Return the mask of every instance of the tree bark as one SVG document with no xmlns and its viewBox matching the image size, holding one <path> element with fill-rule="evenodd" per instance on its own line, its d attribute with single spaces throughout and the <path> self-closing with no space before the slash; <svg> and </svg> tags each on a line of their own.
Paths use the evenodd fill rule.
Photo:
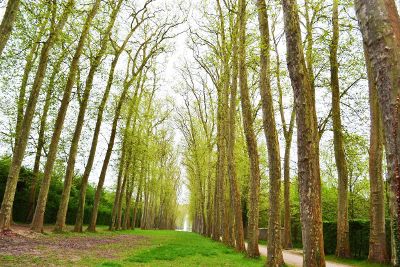
<svg viewBox="0 0 400 267">
<path fill-rule="evenodd" d="M 265 0 L 257 0 L 258 17 L 260 36 L 260 90 L 263 118 L 263 126 L 267 144 L 269 171 L 269 205 L 268 228 L 268 232 L 267 266 L 280 266 L 284 265 L 282 250 L 282 244 L 280 238 L 281 227 L 280 226 L 280 212 L 281 168 L 279 144 L 274 112 L 272 95 L 270 81 L 270 53 L 268 15 Z"/>
<path fill-rule="evenodd" d="M 26 90 L 30 73 L 35 62 L 38 54 L 38 49 L 40 41 L 43 36 L 45 32 L 47 23 L 46 22 L 42 22 L 37 34 L 33 41 L 31 48 L 26 58 L 26 63 L 24 69 L 23 75 L 19 92 L 18 100 L 17 105 L 17 118 L 15 134 L 15 143 L 17 145 L 19 133 L 20 135 L 21 126 L 24 114 L 25 99 L 26 95 Z"/>
<path fill-rule="evenodd" d="M 45 99 L 45 103 L 43 107 L 43 112 L 40 121 L 40 126 L 38 139 L 37 144 L 35 159 L 33 171 L 33 176 L 34 180 L 32 182 L 30 186 L 29 193 L 29 209 L 26 221 L 31 222 L 35 208 L 36 193 L 36 189 L 39 177 L 40 167 L 41 154 L 45 143 L 45 133 L 47 121 L 48 114 L 52 100 L 52 94 L 54 89 L 56 77 L 60 70 L 60 67 L 66 55 L 64 51 L 56 63 L 51 74 L 49 84 L 46 93 Z"/>
<path fill-rule="evenodd" d="M 19 13 L 19 8 L 20 0 L 9 0 L 0 26 L 0 56 L 1 56 L 4 49 L 11 34 L 17 14 Z"/>
<path fill-rule="evenodd" d="M 287 51 L 287 62 L 295 99 L 297 128 L 298 160 L 299 193 L 300 197 L 302 230 L 303 251 L 303 266 L 325 266 L 325 260 L 323 240 L 321 202 L 321 184 L 319 162 L 319 136 L 316 117 L 314 94 L 309 77 L 304 57 L 298 12 L 298 6 L 296 0 L 282 0 L 284 16 L 284 28 L 286 37 Z"/>
<path fill-rule="evenodd" d="M 291 147 L 294 128 L 295 118 L 295 107 L 293 103 L 289 124 L 287 125 L 284 112 L 283 99 L 283 92 L 281 83 L 280 70 L 281 63 L 279 54 L 278 43 L 275 36 L 274 32 L 275 28 L 274 27 L 271 33 L 274 45 L 275 54 L 276 60 L 276 66 L 275 73 L 277 82 L 277 86 L 279 98 L 278 99 L 279 109 L 285 142 L 284 161 L 283 166 L 284 164 L 284 225 L 283 244 L 283 248 L 288 249 L 292 248 L 291 227 L 291 218 L 290 195 L 290 161 Z"/>
<path fill-rule="evenodd" d="M 359 24 L 363 38 L 367 64 L 370 68 L 376 86 L 381 112 L 381 119 L 383 124 L 387 165 L 390 187 L 390 206 L 392 233 L 392 264 L 396 267 L 399 263 L 398 258 L 400 254 L 400 175 L 400 126 L 399 122 L 400 90 L 400 19 L 394 0 L 377 0 L 373 1 L 369 0 L 363 1 L 355 0 L 355 8 Z"/>
<path fill-rule="evenodd" d="M 43 232 L 43 222 L 49 188 L 54 164 L 55 163 L 59 140 L 70 101 L 70 96 L 75 82 L 78 69 L 79 60 L 82 53 L 87 38 L 89 34 L 91 23 L 97 12 L 99 6 L 95 4 L 87 15 L 81 34 L 80 38 L 71 63 L 66 85 L 60 107 L 58 112 L 50 145 L 47 159 L 44 170 L 42 182 L 38 197 L 35 211 L 32 222 L 31 229 L 32 231 Z"/>
<path fill-rule="evenodd" d="M 237 26 L 237 22 L 235 22 L 232 29 L 232 73 L 231 86 L 229 110 L 229 125 L 227 143 L 228 167 L 228 175 L 230 183 L 231 196 L 231 200 L 233 203 L 232 207 L 234 215 L 235 246 L 237 251 L 243 252 L 246 250 L 244 240 L 244 234 L 240 191 L 238 186 L 236 168 L 236 161 L 234 151 L 236 135 L 236 117 L 238 77 L 238 50 L 237 37 L 238 33 Z"/>
<path fill-rule="evenodd" d="M 96 123 L 91 144 L 91 148 L 89 154 L 88 160 L 82 178 L 80 187 L 78 207 L 74 229 L 74 232 L 83 232 L 84 209 L 85 205 L 86 192 L 88 184 L 88 180 L 93 166 L 94 160 L 96 153 L 97 145 L 100 132 L 101 125 L 103 121 L 103 115 L 104 111 L 113 82 L 115 70 L 120 54 L 117 53 L 113 59 L 109 73 L 107 84 L 106 88 L 103 94 L 102 99 L 98 108 Z"/>
<path fill-rule="evenodd" d="M 250 186 L 249 197 L 250 203 L 248 229 L 248 239 L 249 239 L 247 251 L 247 255 L 250 257 L 259 257 L 258 239 L 259 233 L 258 225 L 259 219 L 259 200 L 260 178 L 259 159 L 256 136 L 254 132 L 251 105 L 247 80 L 246 51 L 246 1 L 244 0 L 239 0 L 238 18 L 239 26 L 238 52 L 239 74 L 239 83 L 241 98 L 241 102 L 243 121 L 243 126 L 246 139 L 247 149 L 250 162 Z"/>
<path fill-rule="evenodd" d="M 368 61 L 369 57 L 365 55 L 368 76 L 369 90 L 370 116 L 371 123 L 370 130 L 369 164 L 370 192 L 370 228 L 369 251 L 368 260 L 370 261 L 385 264 L 389 259 L 386 244 L 385 213 L 385 202 L 384 198 L 385 190 L 382 170 L 383 150 L 383 133 L 381 115 L 378 98 L 376 85 L 371 68 L 371 63 Z"/>
<path fill-rule="evenodd" d="M 330 64 L 331 80 L 332 102 L 333 141 L 334 143 L 335 159 L 338 175 L 338 199 L 337 222 L 337 232 L 336 257 L 345 258 L 351 258 L 350 248 L 349 233 L 348 210 L 348 171 L 345 152 L 341 119 L 340 102 L 339 68 L 339 65 L 337 57 L 339 37 L 339 23 L 338 0 L 333 0 L 332 25 L 332 37 L 330 49 Z"/>
<path fill-rule="evenodd" d="M 18 143 L 15 146 L 12 161 L 11 163 L 6 186 L 0 211 L 0 229 L 9 229 L 11 222 L 11 214 L 15 193 L 23 158 L 24 156 L 34 114 L 39 94 L 44 78 L 46 74 L 49 55 L 54 44 L 58 38 L 68 18 L 75 3 L 75 0 L 69 0 L 57 24 L 52 19 L 52 30 L 47 40 L 44 44 L 42 48 L 38 67 L 27 105 L 21 127 L 21 133 L 18 139 Z M 55 17 L 55 12 L 53 6 L 53 17 Z"/>
</svg>

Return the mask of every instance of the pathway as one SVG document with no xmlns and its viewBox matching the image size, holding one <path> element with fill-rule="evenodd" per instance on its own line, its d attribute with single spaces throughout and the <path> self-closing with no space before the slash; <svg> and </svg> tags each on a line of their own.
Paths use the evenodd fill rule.
<svg viewBox="0 0 400 267">
<path fill-rule="evenodd" d="M 302 267 L 303 265 L 303 257 L 301 253 L 301 252 L 290 250 L 283 250 L 283 254 L 284 260 L 287 265 L 298 267 Z M 332 262 L 326 261 L 326 267 L 350 267 L 350 265 L 341 264 Z M 264 256 L 267 256 L 267 246 L 263 245 L 259 245 L 259 249 L 260 253 Z"/>
</svg>

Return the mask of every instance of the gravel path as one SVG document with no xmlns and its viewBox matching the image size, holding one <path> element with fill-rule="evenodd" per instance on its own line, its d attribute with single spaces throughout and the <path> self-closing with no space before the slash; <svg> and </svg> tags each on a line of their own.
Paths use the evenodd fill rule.
<svg viewBox="0 0 400 267">
<path fill-rule="evenodd" d="M 302 252 L 297 251 L 287 250 L 283 250 L 283 255 L 285 263 L 291 266 L 300 267 L 304 266 L 303 265 L 303 257 L 301 253 Z M 326 267 L 351 267 L 350 265 L 346 265 L 332 262 L 326 261 Z M 262 255 L 267 256 L 267 246 L 263 245 L 259 245 L 259 250 Z"/>
</svg>

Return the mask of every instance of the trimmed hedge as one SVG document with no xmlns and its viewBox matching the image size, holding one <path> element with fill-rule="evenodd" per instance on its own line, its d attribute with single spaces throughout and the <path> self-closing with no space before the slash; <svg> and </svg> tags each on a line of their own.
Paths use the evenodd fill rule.
<svg viewBox="0 0 400 267">
<path fill-rule="evenodd" d="M 369 248 L 369 243 L 370 221 L 366 220 L 353 220 L 349 221 L 350 243 L 350 247 L 352 255 L 355 258 L 365 259 L 368 258 Z M 336 242 L 337 222 L 323 222 L 324 246 L 325 254 L 330 255 L 335 254 Z M 302 243 L 301 224 L 297 219 L 292 222 L 292 241 L 294 246 L 298 248 L 302 248 Z M 386 220 L 386 231 L 387 247 L 390 248 L 390 220 Z M 388 253 L 390 253 L 390 249 L 388 249 Z"/>
<path fill-rule="evenodd" d="M 29 189 L 30 185 L 33 181 L 33 172 L 29 169 L 22 167 L 20 173 L 20 177 L 17 186 L 13 208 L 13 220 L 17 222 L 28 223 L 26 219 L 28 212 Z M 55 223 L 63 187 L 62 177 L 53 176 L 51 181 L 46 208 L 44 220 L 46 224 L 51 224 Z M 80 184 L 80 177 L 76 177 L 73 182 L 70 197 L 66 221 L 69 224 L 74 224 L 78 205 Z M 110 221 L 113 204 L 108 196 L 112 193 L 104 190 L 102 196 L 100 203 L 99 211 L 97 219 L 97 224 L 102 225 L 108 225 Z M 0 199 L 2 201 L 9 170 L 10 162 L 10 158 L 0 158 Z M 89 223 L 95 191 L 95 187 L 89 184 L 87 191 L 85 209 L 84 223 L 87 224 Z"/>
</svg>

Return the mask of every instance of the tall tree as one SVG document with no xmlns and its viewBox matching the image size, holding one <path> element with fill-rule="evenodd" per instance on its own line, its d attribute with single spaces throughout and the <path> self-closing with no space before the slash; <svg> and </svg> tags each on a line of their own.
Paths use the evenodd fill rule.
<svg viewBox="0 0 400 267">
<path fill-rule="evenodd" d="M 81 185 L 80 187 L 78 208 L 74 230 L 76 232 L 82 232 L 83 230 L 84 208 L 85 204 L 86 192 L 88 184 L 89 177 L 92 170 L 97 148 L 98 140 L 103 119 L 103 115 L 114 79 L 115 69 L 119 60 L 119 59 L 134 31 L 134 27 L 127 36 L 121 46 L 119 47 L 112 42 L 115 54 L 110 67 L 107 83 L 100 103 L 98 107 L 98 110 L 96 122 L 87 163 L 85 167 L 84 173 L 81 180 Z"/>
<path fill-rule="evenodd" d="M 337 223 L 337 240 L 336 251 L 335 253 L 337 257 L 348 258 L 351 256 L 350 249 L 349 233 L 348 210 L 348 171 L 344 146 L 342 125 L 341 121 L 340 98 L 339 71 L 338 55 L 339 33 L 339 21 L 338 0 L 333 0 L 332 21 L 332 38 L 330 48 L 330 56 L 332 103 L 332 115 L 335 158 L 338 176 L 338 200 Z"/>
<path fill-rule="evenodd" d="M 10 229 L 12 208 L 19 175 L 29 136 L 38 98 L 43 81 L 46 74 L 49 55 L 55 43 L 58 39 L 75 4 L 75 0 L 69 0 L 64 9 L 58 22 L 56 22 L 57 14 L 57 3 L 52 3 L 49 7 L 51 10 L 52 17 L 51 22 L 51 28 L 49 36 L 42 48 L 38 66 L 25 112 L 21 127 L 21 131 L 19 135 L 17 144 L 15 146 L 6 186 L 0 211 L 0 229 Z"/>
<path fill-rule="evenodd" d="M 303 250 L 303 266 L 325 266 L 325 260 L 323 240 L 321 204 L 321 185 L 319 161 L 319 136 L 317 124 L 314 94 L 309 77 L 307 67 L 305 63 L 298 12 L 297 0 L 282 0 L 284 17 L 284 28 L 286 37 L 287 49 L 287 62 L 292 85 L 295 99 L 297 129 L 298 163 L 299 191 L 300 196 Z"/>
<path fill-rule="evenodd" d="M 238 79 L 238 45 L 237 38 L 238 40 L 237 16 L 235 20 L 233 14 L 230 13 L 232 46 L 232 71 L 231 84 L 229 108 L 228 125 L 229 125 L 227 143 L 228 171 L 228 175 L 230 184 L 231 198 L 232 204 L 231 204 L 234 215 L 235 246 L 238 251 L 245 251 L 244 237 L 243 220 L 242 216 L 241 195 L 237 179 L 236 160 L 235 153 L 234 153 L 236 134 L 236 117 L 237 101 Z"/>
<path fill-rule="evenodd" d="M 291 112 L 289 123 L 286 120 L 283 99 L 283 91 L 281 77 L 281 62 L 278 47 L 278 41 L 275 35 L 275 23 L 273 25 L 271 33 L 273 41 L 275 54 L 276 65 L 275 72 L 276 80 L 276 84 L 278 91 L 278 100 L 279 110 L 283 131 L 285 141 L 284 160 L 283 165 L 284 169 L 283 173 L 284 177 L 284 232 L 282 238 L 283 249 L 284 248 L 288 249 L 292 248 L 291 227 L 291 214 L 290 191 L 290 164 L 291 148 L 294 129 L 295 119 L 295 108 L 294 103 Z"/>
<path fill-rule="evenodd" d="M 367 55 L 365 55 L 368 77 L 369 93 L 370 115 L 370 133 L 369 156 L 369 168 L 370 190 L 370 228 L 369 251 L 368 259 L 373 262 L 384 263 L 389 260 L 386 244 L 385 213 L 385 188 L 382 170 L 383 152 L 384 146 L 382 122 L 376 85 L 371 68 L 371 64 Z"/>
<path fill-rule="evenodd" d="M 363 1 L 355 0 L 355 7 L 357 16 L 365 47 L 367 57 L 366 61 L 370 66 L 373 79 L 376 83 L 377 93 L 381 110 L 381 116 L 385 137 L 385 146 L 387 165 L 390 187 L 390 205 L 392 236 L 392 264 L 396 266 L 399 264 L 400 246 L 400 156 L 400 126 L 399 122 L 400 76 L 397 74 L 400 73 L 400 20 L 396 5 L 394 0 L 378 0 L 374 1 L 368 0 Z"/>
<path fill-rule="evenodd" d="M 14 24 L 16 18 L 19 11 L 20 0 L 9 0 L 1 23 L 0 26 L 0 56 L 1 56 L 4 49 L 11 34 Z"/>
<path fill-rule="evenodd" d="M 39 182 L 41 156 L 45 145 L 45 133 L 47 124 L 47 120 L 49 111 L 52 101 L 52 97 L 54 94 L 55 85 L 57 76 L 60 70 L 61 64 L 65 60 L 67 49 L 64 49 L 57 61 L 54 65 L 53 68 L 46 91 L 45 100 L 40 120 L 40 126 L 38 136 L 35 158 L 33 172 L 34 179 L 31 183 L 29 192 L 29 208 L 26 220 L 27 222 L 31 221 L 34 213 L 35 207 L 36 195 L 38 180 Z"/>
<path fill-rule="evenodd" d="M 102 167 L 95 195 L 91 218 L 88 228 L 89 231 L 95 231 L 100 200 L 107 171 L 114 145 L 120 113 L 127 96 L 128 90 L 136 79 L 137 79 L 138 75 L 147 64 L 148 61 L 155 55 L 159 53 L 162 48 L 161 43 L 170 37 L 166 34 L 177 25 L 175 24 L 168 24 L 156 29 L 153 33 L 146 37 L 145 41 L 141 44 L 133 59 L 133 64 L 131 76 L 125 80 L 122 93 L 118 100 L 117 106 L 115 110 L 110 137 Z M 139 54 L 142 50 L 143 47 L 143 56 L 140 65 L 136 60 Z M 150 49 L 150 52 L 146 53 L 146 48 L 151 41 L 155 41 Z"/>
<path fill-rule="evenodd" d="M 43 23 L 42 22 L 34 39 L 30 50 L 26 57 L 26 63 L 24 69 L 23 75 L 19 92 L 18 100 L 17 105 L 17 116 L 15 140 L 16 145 L 18 137 L 20 131 L 23 118 L 24 114 L 25 99 L 26 95 L 26 91 L 30 74 L 35 62 L 38 55 L 38 50 L 41 38 L 42 38 L 46 30 L 47 22 L 45 18 Z"/>
<path fill-rule="evenodd" d="M 279 144 L 274 112 L 272 95 L 270 81 L 270 42 L 267 7 L 264 0 L 257 0 L 258 17 L 260 36 L 260 90 L 263 118 L 263 127 L 267 143 L 269 170 L 269 205 L 268 228 L 268 243 L 267 266 L 281 266 L 284 264 L 281 244 L 280 233 L 281 229 L 280 224 L 280 206 L 281 174 L 281 168 Z"/>
<path fill-rule="evenodd" d="M 73 57 L 71 63 L 66 85 L 64 91 L 63 96 L 54 127 L 54 129 L 50 144 L 47 160 L 44 169 L 44 173 L 38 197 L 35 212 L 32 221 L 31 229 L 34 231 L 41 232 L 43 231 L 43 224 L 44 216 L 53 168 L 56 158 L 59 141 L 65 118 L 70 101 L 70 97 L 77 75 L 79 60 L 82 54 L 89 32 L 92 22 L 99 8 L 99 4 L 95 3 L 89 12 L 85 20 L 79 40 Z"/>
<path fill-rule="evenodd" d="M 247 251 L 247 255 L 250 257 L 259 257 L 258 239 L 259 233 L 258 227 L 259 217 L 260 170 L 259 167 L 259 159 L 256 136 L 254 131 L 251 106 L 247 77 L 246 54 L 246 23 L 247 19 L 246 10 L 246 0 L 239 0 L 238 17 L 238 29 L 239 27 L 238 45 L 239 82 L 244 131 L 246 139 L 247 149 L 250 162 L 250 184 L 249 199 L 250 205 L 248 223 L 248 235 L 249 241 Z"/>
<path fill-rule="evenodd" d="M 74 173 L 76 157 L 77 157 L 79 141 L 83 127 L 85 118 L 85 115 L 91 92 L 96 71 L 99 67 L 108 45 L 108 36 L 110 33 L 119 10 L 118 5 L 116 10 L 112 13 L 108 28 L 103 36 L 100 44 L 100 48 L 95 57 L 91 60 L 89 73 L 86 79 L 84 91 L 80 98 L 79 109 L 78 115 L 72 139 L 68 158 L 67 167 L 64 179 L 64 185 L 60 203 L 57 215 L 57 218 L 55 226 L 55 231 L 63 231 L 65 227 L 65 223 L 73 177 Z M 92 8 L 97 10 L 100 6 L 100 1 L 96 0 Z"/>
</svg>

